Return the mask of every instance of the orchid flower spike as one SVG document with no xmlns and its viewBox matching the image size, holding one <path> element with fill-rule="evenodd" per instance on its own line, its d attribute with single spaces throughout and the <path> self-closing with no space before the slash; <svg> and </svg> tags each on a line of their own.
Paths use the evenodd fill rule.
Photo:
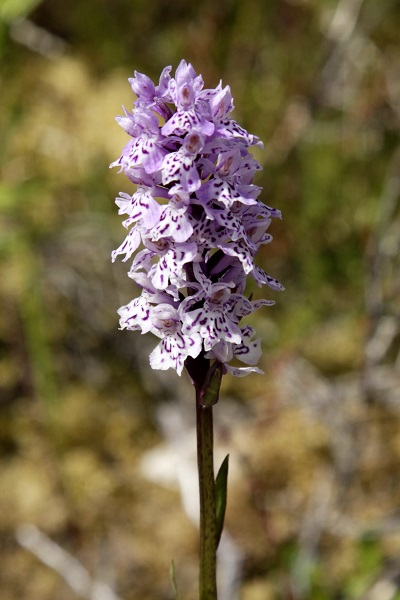
<svg viewBox="0 0 400 600">
<path fill-rule="evenodd" d="M 138 72 L 129 80 L 136 97 L 132 112 L 124 110 L 124 115 L 115 119 L 131 138 L 112 167 L 117 166 L 137 187 L 132 196 L 122 191 L 116 201 L 120 214 L 128 215 L 123 224 L 128 230 L 127 238 L 112 254 L 113 261 L 120 254 L 125 262 L 134 256 L 129 275 L 141 289 L 141 295 L 119 309 L 121 329 L 151 333 L 161 340 L 150 354 L 150 364 L 153 369 L 175 369 L 180 376 L 185 365 L 193 381 L 196 377 L 192 361 L 208 361 L 210 365 L 220 363 L 224 371 L 240 377 L 252 372 L 262 372 L 256 365 L 261 355 L 260 339 L 254 339 L 255 330 L 240 321 L 262 306 L 272 306 L 272 300 L 251 301 L 245 294 L 247 277 L 253 278 L 259 287 L 266 285 L 278 292 L 285 288 L 253 262 L 259 248 L 273 239 L 267 230 L 273 218 L 281 218 L 280 211 L 265 205 L 258 199 L 261 189 L 253 183 L 254 174 L 262 168 L 249 151 L 252 146 L 263 146 L 259 139 L 242 128 L 231 116 L 233 101 L 229 86 L 204 89 L 203 78 L 196 73 L 192 65 L 182 60 L 172 78 L 170 65 L 164 69 L 157 86 L 145 75 Z"/>
</svg>

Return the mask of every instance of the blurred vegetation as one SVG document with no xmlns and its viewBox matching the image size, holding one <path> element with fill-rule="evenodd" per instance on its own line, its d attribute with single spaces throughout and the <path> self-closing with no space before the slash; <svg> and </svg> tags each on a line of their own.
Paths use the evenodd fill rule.
<svg viewBox="0 0 400 600">
<path fill-rule="evenodd" d="M 283 282 L 287 292 L 276 295 L 277 305 L 253 317 L 263 341 L 265 375 L 236 381 L 227 378 L 217 411 L 216 446 L 231 454 L 232 471 L 228 498 L 227 531 L 236 553 L 236 598 L 243 600 L 398 600 L 400 571 L 400 373 L 400 278 L 399 274 L 400 194 L 400 4 L 394 0 L 247 0 L 205 0 L 201 3 L 131 0 L 1 0 L 0 5 L 0 299 L 0 599 L 69 600 L 77 597 L 134 600 L 168 600 L 174 597 L 167 570 L 173 557 L 182 599 L 196 598 L 197 530 L 183 509 L 176 477 L 184 461 L 193 468 L 192 391 L 184 377 L 178 382 L 174 374 L 150 372 L 147 361 L 152 339 L 118 331 L 116 309 L 137 294 L 123 264 L 111 266 L 109 257 L 124 235 L 113 201 L 119 190 L 129 191 L 131 185 L 108 167 L 127 139 L 113 118 L 134 100 L 127 79 L 136 69 L 156 79 L 164 66 L 188 59 L 212 88 L 221 80 L 232 87 L 236 119 L 265 142 L 265 150 L 256 153 L 264 169 L 258 179 L 266 203 L 281 208 L 285 219 L 273 225 L 274 242 L 264 248 L 260 261 L 266 271 Z M 110 587 L 98 591 L 74 587 L 59 564 L 69 564 L 65 557 L 54 565 L 45 552 L 63 549 L 85 569 L 85 576 Z"/>
</svg>

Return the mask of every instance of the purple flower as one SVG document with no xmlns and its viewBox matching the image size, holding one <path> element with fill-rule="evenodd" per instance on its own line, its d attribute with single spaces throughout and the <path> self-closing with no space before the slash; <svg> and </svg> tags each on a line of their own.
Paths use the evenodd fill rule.
<svg viewBox="0 0 400 600">
<path fill-rule="evenodd" d="M 278 292 L 284 287 L 254 263 L 258 249 L 273 239 L 267 231 L 273 218 L 281 218 L 280 211 L 266 206 L 258 198 L 262 189 L 253 183 L 254 176 L 261 167 L 248 150 L 254 145 L 262 146 L 261 142 L 232 120 L 233 101 L 229 86 L 223 87 L 221 82 L 213 89 L 205 89 L 203 80 L 186 61 L 182 60 L 172 78 L 171 67 L 164 68 L 157 86 L 146 75 L 136 72 L 130 82 L 136 97 L 132 113 L 124 108 L 124 115 L 117 118 L 117 122 L 131 138 L 116 161 L 110 166 L 117 166 L 137 187 L 133 194 L 121 192 L 116 200 L 119 215 L 126 215 L 123 225 L 129 230 L 125 240 L 112 254 L 112 261 L 120 254 L 125 262 L 135 254 L 128 274 L 141 290 L 140 296 L 119 309 L 120 328 L 154 334 L 160 341 L 150 355 L 150 367 L 162 370 L 172 368 L 180 375 L 189 358 L 191 378 L 204 377 L 204 364 L 221 364 L 224 371 L 240 377 L 260 370 L 256 365 L 261 355 L 261 343 L 252 327 L 242 324 L 242 319 L 261 307 L 275 304 L 272 300 L 251 300 L 245 295 L 247 277 L 251 276 L 259 287 L 265 285 Z M 196 375 L 197 359 L 203 375 Z"/>
<path fill-rule="evenodd" d="M 152 306 L 146 296 L 143 294 L 139 297 L 134 299 L 127 305 L 122 307 L 117 311 L 120 316 L 120 329 L 141 330 L 142 334 L 149 332 L 152 328 L 152 323 L 150 319 L 150 311 Z"/>
<path fill-rule="evenodd" d="M 186 335 L 182 333 L 180 319 L 177 310 L 167 304 L 160 304 L 151 311 L 151 319 L 153 326 L 153 333 L 162 339 L 150 355 L 150 364 L 152 368 L 164 370 L 174 368 L 180 376 L 184 366 L 184 361 L 188 356 L 195 358 L 199 355 L 202 349 L 202 341 L 201 336 L 197 333 Z"/>
<path fill-rule="evenodd" d="M 167 119 L 171 116 L 171 112 L 166 103 L 171 101 L 168 91 L 171 67 L 166 67 L 161 74 L 158 87 L 154 86 L 153 82 L 147 76 L 136 71 L 134 72 L 135 77 L 129 79 L 133 91 L 137 97 L 135 104 L 135 108 L 148 108 L 153 110 L 162 116 L 163 118 Z"/>
<path fill-rule="evenodd" d="M 162 172 L 162 183 L 165 185 L 178 180 L 184 191 L 190 192 L 194 192 L 202 185 L 196 163 L 196 158 L 204 143 L 204 136 L 196 131 L 192 131 L 185 136 L 182 145 L 180 149 L 165 156 L 161 166 Z"/>
<path fill-rule="evenodd" d="M 241 377 L 245 376 L 252 372 L 263 373 L 260 369 L 255 366 L 258 362 L 262 354 L 261 343 L 261 339 L 252 340 L 255 334 L 255 330 L 251 327 L 247 325 L 241 329 L 242 335 L 242 340 L 240 344 L 235 344 L 229 343 L 223 340 L 214 345 L 210 351 L 205 356 L 206 358 L 215 359 L 224 364 L 227 371 L 236 376 Z M 242 363 L 253 366 L 243 367 L 234 367 L 228 364 L 236 357 Z"/>
<path fill-rule="evenodd" d="M 131 196 L 123 192 L 120 192 L 120 197 L 116 199 L 116 203 L 119 208 L 118 214 L 127 214 L 128 218 L 122 223 L 126 228 L 136 222 L 141 222 L 145 228 L 151 227 L 159 221 L 161 213 L 161 207 L 154 198 L 152 194 L 153 188 L 149 188 L 145 186 L 139 186 L 136 192 Z"/>
<path fill-rule="evenodd" d="M 215 284 L 210 285 L 210 289 L 211 294 L 204 298 L 203 307 L 191 310 L 183 314 L 183 331 L 186 333 L 199 332 L 204 341 L 204 348 L 207 352 L 217 343 L 221 340 L 232 343 L 240 344 L 242 339 L 240 329 L 230 313 L 228 312 L 230 291 L 228 287 Z"/>
<path fill-rule="evenodd" d="M 110 166 L 121 166 L 122 170 L 126 170 L 141 165 L 148 174 L 154 173 L 160 168 L 167 151 L 163 146 L 164 140 L 160 133 L 159 129 L 158 120 L 155 114 L 147 109 L 138 110 L 131 114 L 125 111 L 125 117 L 116 117 L 117 121 L 129 135 L 133 136 L 131 141 L 124 147 L 121 157 Z"/>
<path fill-rule="evenodd" d="M 172 100 L 175 104 L 177 110 L 162 128 L 163 135 L 167 136 L 173 133 L 180 135 L 191 131 L 195 129 L 208 137 L 214 133 L 214 124 L 205 117 L 203 103 L 195 103 L 203 86 L 203 80 L 201 76 L 197 76 L 191 64 L 187 64 L 186 61 L 182 60 L 176 71 L 175 79 L 171 79 L 169 83 L 169 89 Z"/>
<path fill-rule="evenodd" d="M 160 239 L 169 237 L 173 239 L 178 243 L 186 242 L 193 233 L 193 227 L 191 215 L 188 211 L 190 204 L 190 195 L 183 190 L 177 190 L 172 195 L 168 204 L 163 207 L 157 222 L 150 232 L 152 239 L 156 241 Z"/>
</svg>

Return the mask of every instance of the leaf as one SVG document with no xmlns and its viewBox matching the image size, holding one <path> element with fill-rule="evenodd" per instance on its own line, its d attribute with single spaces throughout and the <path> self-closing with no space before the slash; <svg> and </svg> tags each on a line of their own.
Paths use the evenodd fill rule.
<svg viewBox="0 0 400 600">
<path fill-rule="evenodd" d="M 211 367 L 208 372 L 206 378 L 203 388 L 203 392 L 200 401 L 203 406 L 208 407 L 215 405 L 218 401 L 219 397 L 219 392 L 221 384 L 222 376 L 222 370 L 223 366 L 220 362 L 215 362 Z"/>
<path fill-rule="evenodd" d="M 215 485 L 216 507 L 216 544 L 218 548 L 223 529 L 227 500 L 227 485 L 229 462 L 229 455 L 227 455 L 221 465 L 216 478 Z"/>
<path fill-rule="evenodd" d="M 170 578 L 174 592 L 175 598 L 177 600 L 179 600 L 179 595 L 177 587 L 175 572 L 175 567 L 174 562 L 175 561 L 171 560 L 170 569 Z"/>
</svg>

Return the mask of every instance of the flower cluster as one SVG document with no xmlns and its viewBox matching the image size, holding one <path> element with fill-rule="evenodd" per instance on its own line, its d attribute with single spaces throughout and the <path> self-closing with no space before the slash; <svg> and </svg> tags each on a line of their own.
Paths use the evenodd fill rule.
<svg viewBox="0 0 400 600">
<path fill-rule="evenodd" d="M 231 118 L 233 103 L 229 85 L 223 88 L 221 83 L 214 89 L 204 89 L 203 79 L 182 59 L 173 79 L 170 66 L 164 69 L 157 86 L 145 75 L 137 72 L 129 82 L 137 98 L 132 113 L 124 109 L 124 115 L 117 117 L 117 122 L 131 137 L 118 159 L 109 166 L 118 166 L 137 187 L 133 195 L 121 192 L 116 201 L 120 214 L 128 215 L 123 224 L 129 231 L 122 245 L 111 254 L 113 262 L 119 254 L 125 262 L 135 253 L 129 275 L 141 289 L 141 295 L 119 309 L 120 329 L 139 330 L 143 333 L 151 332 L 161 340 L 149 356 L 152 369 L 175 369 L 180 376 L 188 357 L 217 361 L 235 376 L 242 376 L 253 371 L 262 372 L 255 366 L 261 354 L 260 340 L 254 340 L 255 330 L 248 325 L 241 325 L 241 320 L 261 306 L 274 304 L 269 300 L 252 301 L 244 295 L 247 276 L 251 276 L 258 286 L 266 285 L 275 290 L 282 290 L 283 286 L 253 263 L 257 250 L 272 239 L 267 230 L 272 218 L 281 216 L 280 211 L 267 206 L 258 200 L 261 189 L 252 183 L 254 175 L 261 167 L 247 149 L 254 145 L 262 145 L 258 138 L 250 134 Z M 237 359 L 248 366 L 231 366 Z"/>
</svg>

